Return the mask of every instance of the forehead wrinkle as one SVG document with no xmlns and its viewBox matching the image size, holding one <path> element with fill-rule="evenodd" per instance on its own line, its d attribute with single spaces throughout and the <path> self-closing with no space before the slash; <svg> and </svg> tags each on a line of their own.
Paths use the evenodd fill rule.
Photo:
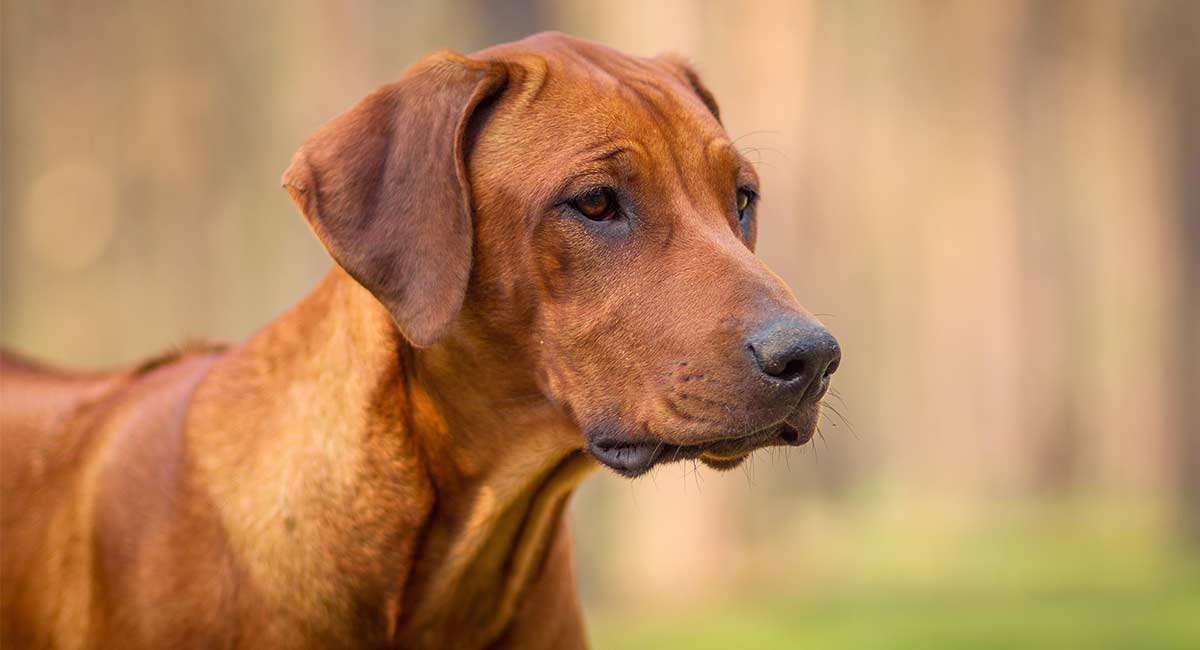
<svg viewBox="0 0 1200 650">
<path fill-rule="evenodd" d="M 681 194 L 687 205 L 678 205 L 679 198 L 670 201 L 671 206 L 667 211 L 667 230 L 662 245 L 669 246 L 674 237 L 674 233 L 685 211 L 689 209 L 693 212 L 700 210 L 695 198 L 688 190 L 688 171 L 683 159 L 685 152 L 680 144 L 688 142 L 688 138 L 678 138 L 678 131 L 670 127 L 676 122 L 664 107 L 660 106 L 659 101 L 670 102 L 672 93 L 642 79 L 631 79 L 623 87 L 646 111 L 650 126 L 657 137 L 654 150 L 661 151 L 667 161 L 670 161 L 673 174 L 671 191 L 678 198 Z"/>
<path fill-rule="evenodd" d="M 709 211 L 719 215 L 722 229 L 730 227 L 723 211 L 704 208 L 711 201 L 721 202 L 719 196 L 725 184 L 737 179 L 724 177 L 732 167 L 736 176 L 738 156 L 727 136 L 722 132 L 713 135 L 711 125 L 695 114 L 696 107 L 682 102 L 677 88 L 665 88 L 656 82 L 638 77 L 621 82 L 622 96 L 636 103 L 646 118 L 645 125 L 637 134 L 640 139 L 650 145 L 659 160 L 670 164 L 658 164 L 660 186 L 666 201 L 661 218 L 665 232 L 661 246 L 668 247 L 676 236 L 676 229 L 689 219 L 711 221 Z"/>
<path fill-rule="evenodd" d="M 616 169 L 620 171 L 619 176 L 629 176 L 629 170 L 634 167 L 633 160 L 639 158 L 644 159 L 648 158 L 645 147 L 639 142 L 624 138 L 610 140 L 603 140 L 580 148 L 571 158 L 568 164 L 578 170 L 571 178 L 575 178 L 592 173 L 600 173 Z"/>
<path fill-rule="evenodd" d="M 719 128 L 714 135 L 708 110 L 705 106 L 700 113 L 701 117 L 697 117 L 697 105 L 687 102 L 685 98 L 686 92 L 682 96 L 678 88 L 666 89 L 655 81 L 634 78 L 629 85 L 635 94 L 654 114 L 662 139 L 681 145 L 671 148 L 675 150 L 686 149 L 688 154 L 700 153 L 702 157 L 712 159 L 711 147 L 724 145 L 736 154 L 727 136 Z M 667 138 L 667 131 L 673 137 Z M 679 85 L 672 80 L 672 85 Z"/>
<path fill-rule="evenodd" d="M 602 162 L 607 160 L 635 155 L 645 155 L 645 148 L 639 143 L 633 140 L 617 139 L 604 140 L 581 148 L 576 155 L 576 161 L 582 164 Z"/>
</svg>

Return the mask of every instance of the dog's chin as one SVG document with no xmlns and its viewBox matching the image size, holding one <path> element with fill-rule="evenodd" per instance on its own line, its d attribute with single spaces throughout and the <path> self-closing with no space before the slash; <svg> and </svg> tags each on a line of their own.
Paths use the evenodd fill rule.
<svg viewBox="0 0 1200 650">
<path fill-rule="evenodd" d="M 633 478 L 643 475 L 658 465 L 677 461 L 696 460 L 715 470 L 726 471 L 739 467 L 755 450 L 772 446 L 801 446 L 810 441 L 815 431 L 817 419 L 815 414 L 796 413 L 783 420 L 748 435 L 711 440 L 694 444 L 676 444 L 657 439 L 631 441 L 622 437 L 604 436 L 589 436 L 589 451 L 595 459 L 622 476 Z"/>
<path fill-rule="evenodd" d="M 750 456 L 752 452 L 740 456 L 731 458 L 725 458 L 708 455 L 704 455 L 699 458 L 700 462 L 712 469 L 719 471 L 729 471 L 741 465 Z"/>
</svg>

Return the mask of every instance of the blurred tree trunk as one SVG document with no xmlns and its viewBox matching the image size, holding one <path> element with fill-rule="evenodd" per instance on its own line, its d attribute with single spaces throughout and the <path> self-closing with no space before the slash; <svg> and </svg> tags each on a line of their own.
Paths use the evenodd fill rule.
<svg viewBox="0 0 1200 650">
<path fill-rule="evenodd" d="M 1086 318 L 1079 303 L 1084 281 L 1074 264 L 1087 252 L 1070 249 L 1077 244 L 1072 236 L 1070 183 L 1064 182 L 1067 167 L 1077 162 L 1059 134 L 1071 107 L 1062 90 L 1061 62 L 1078 43 L 1064 43 L 1063 35 L 1069 32 L 1071 17 L 1068 6 L 1031 0 L 1025 4 L 1018 41 L 1011 50 L 1015 59 L 1012 72 L 1012 137 L 1019 143 L 1015 179 L 1016 218 L 1020 220 L 1022 259 L 1022 291 L 1027 309 L 1040 317 L 1025 320 L 1024 339 L 1039 341 L 1037 354 L 1026 362 L 1031 365 L 1030 380 L 1025 384 L 1026 428 L 1036 432 L 1030 454 L 1030 487 L 1042 494 L 1064 493 L 1076 482 L 1081 458 L 1081 424 L 1078 417 L 1081 383 L 1088 351 L 1079 334 Z"/>
<path fill-rule="evenodd" d="M 1178 221 L 1178 301 L 1174 316 L 1174 338 L 1166 368 L 1172 369 L 1175 398 L 1175 444 L 1173 449 L 1181 524 L 1189 539 L 1200 545 L 1200 2 L 1162 4 L 1153 29 L 1149 30 L 1150 51 L 1144 60 L 1151 66 L 1161 66 L 1169 115 L 1173 120 L 1175 210 Z"/>
<path fill-rule="evenodd" d="M 488 45 L 492 45 L 523 38 L 531 34 L 547 29 L 548 21 L 544 3 L 538 0 L 483 0 L 477 3 L 484 39 Z"/>
</svg>

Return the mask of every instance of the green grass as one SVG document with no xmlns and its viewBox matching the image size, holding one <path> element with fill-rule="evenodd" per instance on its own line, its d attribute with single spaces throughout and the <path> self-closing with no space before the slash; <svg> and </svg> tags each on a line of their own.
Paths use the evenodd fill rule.
<svg viewBox="0 0 1200 650">
<path fill-rule="evenodd" d="M 744 584 L 728 600 L 655 611 L 654 602 L 593 608 L 589 622 L 594 647 L 601 650 L 836 648 L 872 649 L 1007 648 L 1097 649 L 1200 648 L 1200 556 L 1183 551 L 1159 534 L 1103 524 L 1122 520 L 1109 511 L 1100 517 L 1055 511 L 1048 515 L 1021 518 L 961 535 L 926 537 L 897 529 L 860 530 L 837 555 L 818 559 L 820 570 L 801 566 L 800 574 Z"/>
<path fill-rule="evenodd" d="M 592 623 L 595 648 L 619 650 L 677 648 L 702 649 L 835 648 L 919 649 L 934 648 L 972 648 L 995 649 L 1022 648 L 1200 648 L 1200 587 L 1157 593 L 1051 593 L 1004 596 L 953 592 L 935 593 L 883 593 L 801 600 L 785 605 L 773 604 L 760 607 L 711 610 L 691 617 L 671 617 L 650 622 L 602 618 Z"/>
</svg>

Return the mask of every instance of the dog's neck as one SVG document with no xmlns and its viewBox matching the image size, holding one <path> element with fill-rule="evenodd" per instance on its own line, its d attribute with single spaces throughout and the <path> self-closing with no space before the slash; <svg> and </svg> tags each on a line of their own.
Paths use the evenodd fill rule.
<svg viewBox="0 0 1200 650">
<path fill-rule="evenodd" d="M 229 535 L 231 550 L 250 575 L 272 573 L 275 580 L 253 580 L 260 585 L 291 585 L 264 597 L 307 624 L 340 616 L 373 629 L 371 635 L 403 640 L 411 647 L 433 646 L 472 633 L 483 643 L 502 633 L 530 577 L 537 572 L 570 492 L 595 465 L 582 454 L 580 433 L 500 351 L 461 331 L 430 348 L 414 349 L 401 338 L 382 305 L 338 268 L 304 301 L 217 365 L 196 395 L 188 423 L 196 471 L 202 473 Z M 239 429 L 209 425 L 227 418 L 230 395 L 238 396 Z M 331 639 L 356 632 L 330 628 Z M 208 411 L 216 404 L 226 404 L 222 414 Z"/>
</svg>

